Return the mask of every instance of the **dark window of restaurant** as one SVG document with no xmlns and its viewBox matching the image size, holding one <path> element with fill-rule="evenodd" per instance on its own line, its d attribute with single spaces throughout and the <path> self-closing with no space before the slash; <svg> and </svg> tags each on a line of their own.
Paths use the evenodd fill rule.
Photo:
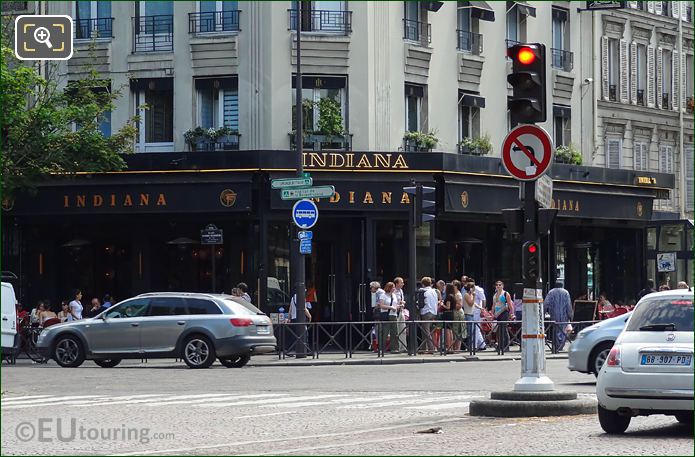
<svg viewBox="0 0 695 457">
<path fill-rule="evenodd" d="M 569 106 L 553 105 L 554 127 L 554 138 L 556 146 L 568 146 L 571 141 L 571 110 Z"/>
<path fill-rule="evenodd" d="M 424 93 L 424 86 L 405 84 L 405 130 L 410 132 L 425 131 L 424 125 L 423 114 L 425 109 L 423 105 Z"/>
</svg>

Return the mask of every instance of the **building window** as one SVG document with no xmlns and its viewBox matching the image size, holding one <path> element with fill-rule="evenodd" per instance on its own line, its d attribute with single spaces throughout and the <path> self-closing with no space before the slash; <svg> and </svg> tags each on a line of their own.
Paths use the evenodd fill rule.
<svg viewBox="0 0 695 457">
<path fill-rule="evenodd" d="M 133 53 L 146 52 L 173 51 L 173 36 L 174 32 L 173 11 L 173 3 L 171 0 L 165 1 L 146 1 L 143 0 L 135 2 L 136 12 L 133 21 Z"/>
<path fill-rule="evenodd" d="M 302 1 L 302 7 L 301 30 L 327 33 L 344 34 L 351 32 L 351 12 L 347 10 L 347 6 L 345 1 Z M 298 1 L 292 1 L 292 9 L 289 10 L 290 18 L 290 30 L 297 30 Z"/>
<path fill-rule="evenodd" d="M 569 50 L 569 17 L 567 9 L 552 7 L 552 35 L 553 43 L 551 51 L 552 55 L 552 66 L 567 71 L 572 70 L 572 54 Z"/>
<path fill-rule="evenodd" d="M 485 108 L 485 99 L 477 94 L 459 92 L 459 107 L 458 111 L 459 125 L 459 142 L 467 138 L 475 139 L 480 137 L 480 120 L 481 108 Z"/>
<path fill-rule="evenodd" d="M 197 95 L 197 102 L 198 108 L 197 112 L 198 126 L 205 128 L 214 128 L 227 127 L 235 131 L 239 129 L 239 115 L 237 78 L 219 78 L 217 79 L 196 79 L 195 84 Z"/>
<path fill-rule="evenodd" d="M 571 108 L 568 106 L 554 105 L 553 108 L 555 141 L 556 146 L 569 146 L 571 142 Z"/>
<path fill-rule="evenodd" d="M 513 2 L 507 2 L 506 25 L 506 39 L 510 42 L 514 42 L 507 45 L 515 44 L 520 41 L 519 31 L 520 27 L 520 16 L 518 8 L 515 7 Z"/>
<path fill-rule="evenodd" d="M 617 138 L 610 138 L 606 140 L 606 167 L 613 169 L 618 169 L 621 167 L 622 145 L 622 140 Z"/>
<path fill-rule="evenodd" d="M 346 111 L 347 95 L 347 81 L 346 77 L 302 76 L 302 95 L 304 112 L 303 123 L 303 128 L 305 132 L 319 132 L 320 128 L 320 102 L 324 99 L 330 99 L 338 105 L 342 119 L 342 123 L 343 129 L 346 129 L 346 123 L 347 115 Z M 296 129 L 296 107 L 293 102 L 292 109 L 292 121 L 293 129 Z M 293 89 L 292 94 L 292 101 L 296 100 L 296 75 L 293 75 L 292 80 Z"/>
<path fill-rule="evenodd" d="M 431 42 L 431 28 L 430 24 L 423 20 L 422 15 L 426 18 L 426 12 L 422 13 L 423 9 L 420 1 L 404 1 L 404 17 L 403 21 L 404 27 L 404 32 L 403 39 L 416 42 L 421 45 L 426 46 Z"/>
<path fill-rule="evenodd" d="M 660 164 L 660 172 L 674 174 L 674 160 L 673 147 L 669 145 L 662 145 L 660 148 L 660 156 L 659 160 Z"/>
<path fill-rule="evenodd" d="M 414 132 L 424 130 L 423 125 L 422 118 L 424 91 L 423 86 L 405 84 L 405 130 L 407 131 Z"/>
<path fill-rule="evenodd" d="M 102 117 L 99 121 L 99 130 L 104 137 L 111 137 L 111 110 L 104 112 Z"/>
<path fill-rule="evenodd" d="M 686 158 L 685 176 L 686 186 L 685 192 L 686 202 L 686 211 L 694 211 L 695 190 L 694 181 L 695 153 L 693 145 L 686 145 L 684 151 Z"/>
<path fill-rule="evenodd" d="M 616 39 L 612 39 L 608 38 L 608 71 L 609 93 L 609 101 L 617 101 L 617 88 L 619 83 L 620 73 L 619 50 L 619 41 Z"/>
<path fill-rule="evenodd" d="M 237 1 L 226 1 L 213 1 L 198 1 L 198 12 L 194 13 L 189 13 L 189 33 L 201 33 L 224 32 L 239 31 L 239 13 Z"/>
<path fill-rule="evenodd" d="M 637 77 L 637 105 L 646 106 L 646 100 L 645 95 L 647 87 L 647 45 L 637 45 L 637 61 L 636 65 Z"/>
<path fill-rule="evenodd" d="M 669 109 L 671 100 L 670 93 L 672 86 L 672 75 L 673 55 L 670 50 L 665 49 L 663 50 L 662 67 L 662 83 L 661 94 L 662 98 L 661 105 L 662 109 Z"/>
<path fill-rule="evenodd" d="M 138 124 L 138 138 L 137 151 L 142 152 L 169 152 L 173 150 L 173 80 L 169 78 L 158 79 L 140 80 L 133 87 L 136 110 L 136 114 L 140 116 L 140 120 Z"/>
<path fill-rule="evenodd" d="M 112 25 L 113 21 L 111 10 L 111 1 L 76 1 L 74 4 L 74 31 L 75 39 L 106 38 L 113 37 Z"/>
<path fill-rule="evenodd" d="M 649 171 L 649 165 L 648 146 L 646 142 L 635 142 L 634 147 L 634 169 L 637 171 Z"/>
<path fill-rule="evenodd" d="M 685 103 L 686 111 L 691 114 L 694 112 L 694 101 L 693 92 L 695 83 L 693 76 L 693 67 L 694 63 L 692 54 L 687 54 L 685 60 L 686 67 L 685 70 L 685 79 L 686 83 L 685 90 Z"/>
</svg>

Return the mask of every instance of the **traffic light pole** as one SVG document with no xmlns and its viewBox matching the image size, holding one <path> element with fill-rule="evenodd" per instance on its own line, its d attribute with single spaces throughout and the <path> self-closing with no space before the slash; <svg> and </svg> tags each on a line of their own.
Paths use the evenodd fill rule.
<svg viewBox="0 0 695 457">
<path fill-rule="evenodd" d="M 542 284 L 540 277 L 541 266 L 538 265 L 538 275 L 529 275 L 526 270 L 527 265 L 523 263 L 524 275 L 524 286 L 522 306 L 522 320 L 521 343 L 522 358 L 521 377 L 515 382 L 514 391 L 549 391 L 554 389 L 554 384 L 545 374 L 545 341 Z M 523 243 L 525 247 L 527 242 L 533 242 L 536 249 L 541 249 L 538 240 L 537 220 L 538 210 L 535 198 L 535 181 L 527 181 L 522 183 L 524 200 L 524 214 Z M 537 256 L 540 260 L 539 252 Z"/>
<path fill-rule="evenodd" d="M 408 304 L 410 315 L 410 320 L 414 321 L 419 319 L 419 314 L 418 309 L 415 303 L 417 292 L 416 284 L 417 280 L 416 275 L 416 259 L 417 239 L 416 221 L 417 215 L 415 201 L 416 196 L 413 196 L 413 200 L 411 203 L 409 222 L 408 251 L 408 280 L 407 284 L 409 297 Z M 417 355 L 417 328 L 411 323 L 409 323 L 410 326 L 408 338 L 408 355 Z"/>
</svg>

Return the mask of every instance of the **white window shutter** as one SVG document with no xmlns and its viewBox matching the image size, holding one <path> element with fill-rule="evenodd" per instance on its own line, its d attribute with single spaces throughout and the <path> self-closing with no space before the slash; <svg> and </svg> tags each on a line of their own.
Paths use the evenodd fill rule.
<svg viewBox="0 0 695 457">
<path fill-rule="evenodd" d="M 656 106 L 660 108 L 662 104 L 663 96 L 663 58 L 663 48 L 659 47 L 657 48 L 656 57 Z"/>
<path fill-rule="evenodd" d="M 654 13 L 655 9 L 655 2 L 653 1 L 647 1 L 647 9 L 649 13 Z"/>
<path fill-rule="evenodd" d="M 641 165 L 642 165 L 641 154 L 641 143 L 635 143 L 634 145 L 633 160 L 634 168 L 637 172 L 638 171 L 642 170 Z"/>
<path fill-rule="evenodd" d="M 628 1 L 628 7 L 632 9 L 638 9 L 638 1 Z"/>
<path fill-rule="evenodd" d="M 630 45 L 630 100 L 631 104 L 636 105 L 637 103 L 637 45 L 634 41 Z"/>
<path fill-rule="evenodd" d="M 602 94 L 603 100 L 609 100 L 609 73 L 608 42 L 608 38 L 605 36 L 601 36 L 601 62 Z"/>
<path fill-rule="evenodd" d="M 607 151 L 606 164 L 608 168 L 615 169 L 620 169 L 621 140 L 617 139 L 608 139 L 607 142 Z"/>
<path fill-rule="evenodd" d="M 681 20 L 686 21 L 687 21 L 687 8 L 689 3 L 691 3 L 692 2 L 684 1 L 680 1 L 680 10 Z"/>
<path fill-rule="evenodd" d="M 649 153 L 647 145 L 647 143 L 643 143 L 641 144 L 642 154 L 642 170 L 648 171 L 649 169 Z"/>
<path fill-rule="evenodd" d="M 686 158 L 686 171 L 685 169 L 686 177 L 686 211 L 694 211 L 695 194 L 694 196 L 695 189 L 694 182 L 694 173 L 693 169 L 695 165 L 695 159 L 694 155 L 695 153 L 692 145 L 690 146 L 686 146 L 685 150 Z"/>
<path fill-rule="evenodd" d="M 679 1 L 672 1 L 671 4 L 671 11 L 672 17 L 678 19 L 680 14 L 680 6 L 681 6 Z"/>
<path fill-rule="evenodd" d="M 658 1 L 654 2 L 654 13 L 658 15 L 662 15 L 663 13 L 663 2 L 661 1 Z"/>
<path fill-rule="evenodd" d="M 679 97 L 679 92 L 681 89 L 679 80 L 680 78 L 680 55 L 677 50 L 672 53 L 672 66 L 671 85 L 672 83 L 671 92 L 671 101 L 673 111 L 678 111 Z"/>
<path fill-rule="evenodd" d="M 624 40 L 620 40 L 619 45 L 620 46 L 619 51 L 620 66 L 619 67 L 620 73 L 619 77 L 620 83 L 620 99 L 621 103 L 629 103 L 629 80 L 628 71 L 629 73 L 628 64 L 628 43 Z"/>
<path fill-rule="evenodd" d="M 651 46 L 648 46 L 647 53 L 647 105 L 650 107 L 655 107 L 655 95 L 656 91 L 655 84 L 655 48 Z"/>
<path fill-rule="evenodd" d="M 686 97 L 687 89 L 686 91 L 687 79 L 687 63 L 686 54 L 684 51 L 681 56 L 680 65 L 680 87 L 681 111 L 684 112 L 686 111 Z"/>
</svg>

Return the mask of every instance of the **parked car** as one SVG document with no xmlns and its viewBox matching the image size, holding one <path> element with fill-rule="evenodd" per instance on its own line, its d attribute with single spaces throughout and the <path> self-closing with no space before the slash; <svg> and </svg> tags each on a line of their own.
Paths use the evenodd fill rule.
<svg viewBox="0 0 695 457">
<path fill-rule="evenodd" d="M 575 340 L 571 343 L 568 354 L 568 367 L 570 371 L 576 371 L 584 373 L 593 373 L 597 376 L 611 349 L 615 341 L 624 328 L 627 321 L 632 312 L 608 319 L 583 329 L 576 336 Z"/>
<path fill-rule="evenodd" d="M 694 406 L 693 377 L 693 339 L 694 323 L 693 290 L 676 289 L 647 295 L 640 300 L 610 352 L 597 380 L 598 416 L 601 426 L 606 433 L 616 434 L 623 433 L 628 427 L 633 416 L 657 414 L 674 415 L 679 422 L 692 424 Z"/>
<path fill-rule="evenodd" d="M 173 293 L 147 293 L 118 303 L 93 318 L 59 324 L 46 329 L 39 335 L 37 346 L 40 352 L 64 367 L 78 367 L 86 359 L 92 360 L 101 367 L 115 367 L 122 359 L 135 358 L 182 358 L 190 368 L 208 368 L 217 357 L 225 367 L 243 367 L 253 354 L 275 351 L 276 342 L 270 319 L 256 307 L 240 298 L 227 295 L 194 293 Z"/>
<path fill-rule="evenodd" d="M 13 286 L 8 282 L 1 282 L 1 344 L 3 357 L 8 357 L 12 362 L 18 350 L 19 344 L 19 339 L 17 333 L 17 308 L 16 310 L 17 301 Z"/>
</svg>

